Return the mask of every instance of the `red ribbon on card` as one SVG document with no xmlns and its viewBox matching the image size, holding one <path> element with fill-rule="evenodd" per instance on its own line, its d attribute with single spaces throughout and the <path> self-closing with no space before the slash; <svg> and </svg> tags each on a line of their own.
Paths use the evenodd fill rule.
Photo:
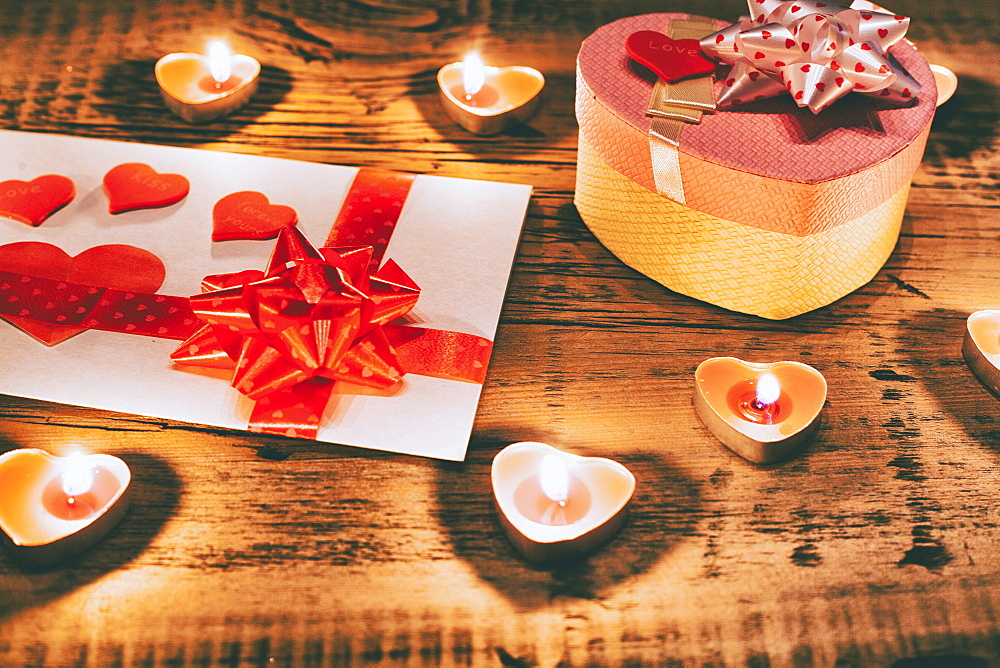
<svg viewBox="0 0 1000 668">
<path fill-rule="evenodd" d="M 251 431 L 315 439 L 327 404 L 339 383 L 385 392 L 393 389 L 407 372 L 482 384 L 493 343 L 485 338 L 457 332 L 434 330 L 393 323 L 416 305 L 420 289 L 393 260 L 381 261 L 414 179 L 412 175 L 363 168 L 357 175 L 324 247 L 316 250 L 296 227 L 282 229 L 266 270 L 207 277 L 203 283 L 204 294 L 190 298 L 193 312 L 207 323 L 171 355 L 176 364 L 233 369 L 232 386 L 256 402 L 248 425 Z"/>
<path fill-rule="evenodd" d="M 489 339 L 459 332 L 426 329 L 397 322 L 416 305 L 421 290 L 393 260 L 381 262 L 415 176 L 379 170 L 360 169 L 324 247 L 316 249 L 296 227 L 283 228 L 266 269 L 208 276 L 202 282 L 203 294 L 187 298 L 117 290 L 0 271 L 0 315 L 28 316 L 42 321 L 185 340 L 170 357 L 179 365 L 232 370 L 231 385 L 255 402 L 249 424 L 250 431 L 316 439 L 329 398 L 336 392 L 358 385 L 381 393 L 395 388 L 407 373 L 482 384 L 493 344 Z"/>
</svg>

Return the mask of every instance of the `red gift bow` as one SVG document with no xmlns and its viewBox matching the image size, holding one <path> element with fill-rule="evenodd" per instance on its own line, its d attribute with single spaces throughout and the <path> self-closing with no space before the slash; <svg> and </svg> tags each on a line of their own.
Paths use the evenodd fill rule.
<svg viewBox="0 0 1000 668">
<path fill-rule="evenodd" d="M 787 90 L 799 107 L 808 107 L 815 115 L 850 92 L 855 91 L 898 105 L 912 104 L 921 88 L 902 66 L 886 54 L 889 48 L 904 38 L 909 22 L 907 17 L 851 8 L 814 0 L 748 0 L 751 18 L 743 17 L 734 25 L 700 39 L 705 54 L 732 66 L 717 100 L 718 108 L 727 108 L 741 103 L 773 97 Z"/>
<path fill-rule="evenodd" d="M 282 229 L 266 271 L 250 271 L 205 277 L 203 294 L 189 298 L 193 312 L 208 323 L 170 355 L 176 363 L 212 368 L 234 369 L 231 385 L 256 402 L 250 421 L 251 431 L 315 439 L 323 413 L 337 380 L 385 391 L 396 385 L 409 372 L 481 383 L 492 344 L 488 340 L 471 335 L 388 324 L 412 309 L 419 296 L 419 287 L 391 260 L 371 274 L 372 246 L 315 249 L 296 227 Z"/>
</svg>

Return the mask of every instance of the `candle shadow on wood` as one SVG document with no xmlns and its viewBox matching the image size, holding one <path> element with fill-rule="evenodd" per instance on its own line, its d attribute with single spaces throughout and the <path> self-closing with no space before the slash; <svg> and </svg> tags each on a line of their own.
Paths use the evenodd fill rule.
<svg viewBox="0 0 1000 668">
<path fill-rule="evenodd" d="M 117 452 L 113 454 L 126 462 L 132 471 L 130 507 L 122 521 L 104 538 L 86 551 L 43 569 L 18 561 L 8 549 L 0 550 L 0 590 L 4 594 L 0 599 L 0 622 L 22 610 L 41 606 L 58 599 L 109 573 L 121 569 L 142 554 L 176 510 L 182 491 L 182 483 L 171 467 L 162 459 L 142 453 Z M 4 439 L 0 443 L 0 450 L 5 451 L 18 447 Z"/>
<path fill-rule="evenodd" d="M 248 104 L 229 115 L 204 124 L 191 124 L 175 116 L 166 107 L 154 75 L 155 60 L 123 60 L 106 69 L 95 95 L 101 102 L 95 103 L 100 112 L 114 116 L 125 127 L 141 127 L 144 133 L 155 132 L 184 141 L 184 135 L 195 135 L 187 139 L 198 143 L 223 138 L 236 133 L 244 126 L 250 125 L 285 99 L 292 87 L 292 76 L 289 71 L 271 66 L 262 66 L 258 91 Z M 177 130 L 186 130 L 178 135 Z"/>
<path fill-rule="evenodd" d="M 448 115 L 442 104 L 436 78 L 437 70 L 430 70 L 413 74 L 413 82 L 407 92 L 426 123 L 440 133 L 442 140 L 452 142 L 464 152 L 475 154 L 482 153 L 495 157 L 500 146 L 513 157 L 526 152 L 535 152 L 534 140 L 543 140 L 544 147 L 552 147 L 560 138 L 570 136 L 570 129 L 575 135 L 576 123 L 574 113 L 575 78 L 569 74 L 546 74 L 546 85 L 540 94 L 542 98 L 537 112 L 525 122 L 513 121 L 501 134 L 490 136 L 480 136 L 472 133 L 460 126 Z M 480 145 L 483 151 L 476 151 Z"/>
<path fill-rule="evenodd" d="M 934 309 L 910 316 L 898 336 L 898 349 L 924 352 L 921 356 L 906 360 L 908 368 L 896 369 L 888 368 L 872 370 L 871 375 L 882 384 L 883 401 L 901 404 L 914 403 L 913 391 L 916 387 L 934 396 L 940 409 L 959 425 L 969 438 L 1000 454 L 1000 397 L 995 396 L 977 378 L 964 360 L 962 350 L 968 316 L 975 310 Z M 914 416 L 916 423 L 906 426 L 919 435 L 920 421 L 933 425 L 941 419 L 938 414 Z M 930 350 L 938 351 L 936 355 L 926 354 Z"/>
<path fill-rule="evenodd" d="M 956 161 L 966 162 L 975 155 L 981 153 L 991 153 L 998 135 L 997 129 L 1000 124 L 1000 88 L 991 82 L 980 78 L 961 75 L 954 97 L 937 109 L 924 153 L 925 170 L 929 165 L 937 171 L 954 165 Z"/>
<path fill-rule="evenodd" d="M 630 469 L 638 480 L 629 518 L 623 529 L 608 542 L 588 553 L 547 564 L 533 564 L 522 557 L 507 539 L 500 526 L 493 501 L 490 471 L 493 456 L 511 442 L 507 437 L 483 434 L 474 438 L 465 464 L 440 463 L 437 489 L 439 521 L 457 556 L 473 566 L 480 578 L 489 583 L 516 605 L 526 609 L 542 607 L 557 598 L 598 600 L 608 595 L 611 587 L 649 571 L 668 552 L 693 532 L 702 515 L 698 484 L 671 466 L 668 459 L 657 453 L 636 451 L 614 455 L 614 459 Z M 602 454 L 579 451 L 575 454 L 598 456 Z"/>
</svg>

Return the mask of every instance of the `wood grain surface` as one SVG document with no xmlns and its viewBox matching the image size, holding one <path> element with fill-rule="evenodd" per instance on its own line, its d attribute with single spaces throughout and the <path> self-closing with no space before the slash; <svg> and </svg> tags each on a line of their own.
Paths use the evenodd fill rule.
<svg viewBox="0 0 1000 668">
<path fill-rule="evenodd" d="M 892 10 L 914 17 L 909 36 L 931 60 L 954 69 L 962 79 L 956 97 L 939 111 L 911 194 L 899 246 L 872 282 L 831 306 L 778 323 L 726 311 L 677 295 L 625 267 L 592 237 L 573 207 L 577 128 L 573 113 L 574 61 L 581 39 L 610 19 L 654 11 L 683 11 L 734 19 L 747 7 L 741 1 L 391 0 L 134 0 L 7 0 L 0 5 L 0 127 L 532 184 L 535 188 L 467 461 L 457 465 L 0 396 L 0 449 L 78 445 L 125 458 L 135 475 L 135 505 L 123 523 L 99 546 L 58 568 L 31 571 L 0 552 L 0 666 L 347 665 L 1000 666 L 1000 404 L 972 377 L 960 354 L 966 316 L 976 309 L 1000 307 L 999 11 L 995 0 L 895 1 Z M 613 457 L 633 470 L 640 484 L 628 525 L 610 544 L 590 555 L 550 568 L 531 567 L 505 542 L 492 507 L 488 466 L 499 448 L 518 440 L 541 440 L 577 453 Z M 809 362 L 825 373 L 830 389 L 819 438 L 803 453 L 785 464 L 754 466 L 732 454 L 707 432 L 691 408 L 694 367 L 716 355 Z M 545 107 L 536 119 L 497 138 L 476 138 L 450 122 L 437 101 L 435 70 L 476 45 L 491 63 L 536 66 L 547 78 Z M 215 34 L 264 63 L 262 89 L 250 105 L 224 121 L 193 127 L 167 114 L 152 76 L 153 62 L 168 51 L 197 51 Z"/>
</svg>

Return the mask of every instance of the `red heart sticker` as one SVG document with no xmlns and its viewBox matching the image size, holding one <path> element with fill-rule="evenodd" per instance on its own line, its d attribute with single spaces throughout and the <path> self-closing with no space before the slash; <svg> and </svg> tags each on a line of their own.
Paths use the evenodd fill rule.
<svg viewBox="0 0 1000 668">
<path fill-rule="evenodd" d="M 64 176 L 51 174 L 38 177 L 29 182 L 17 180 L 11 180 L 0 183 L 0 215 L 37 227 L 51 215 L 69 203 L 75 197 L 75 187 L 73 181 Z"/>
<path fill-rule="evenodd" d="M 164 207 L 177 202 L 185 198 L 189 191 L 189 182 L 184 176 L 177 174 L 159 174 L 151 166 L 141 163 L 125 163 L 112 168 L 104 177 L 104 186 L 109 198 L 109 212 L 114 214 L 137 209 Z"/>
<path fill-rule="evenodd" d="M 626 50 L 629 56 L 651 70 L 666 81 L 672 83 L 691 77 L 710 74 L 715 70 L 715 63 L 704 56 L 698 40 L 694 39 L 675 40 L 655 31 L 640 31 L 631 34 L 626 41 Z"/>
<path fill-rule="evenodd" d="M 297 225 L 297 213 L 292 207 L 270 204 L 268 198 L 260 192 L 252 191 L 242 191 L 227 195 L 218 201 L 213 208 L 213 226 L 212 241 L 218 241 L 242 239 L 253 240 L 275 238 L 282 228 Z"/>
<path fill-rule="evenodd" d="M 46 243 L 29 241 L 12 243 L 0 246 L 0 270 L 80 284 L 140 292 L 155 293 L 160 287 L 165 277 L 165 269 L 161 260 L 150 252 L 133 246 L 116 244 L 95 246 L 72 257 L 56 246 Z M 8 315 L 3 317 L 26 332 L 47 345 L 53 346 L 85 330 L 81 327 L 51 324 L 25 316 Z"/>
</svg>

